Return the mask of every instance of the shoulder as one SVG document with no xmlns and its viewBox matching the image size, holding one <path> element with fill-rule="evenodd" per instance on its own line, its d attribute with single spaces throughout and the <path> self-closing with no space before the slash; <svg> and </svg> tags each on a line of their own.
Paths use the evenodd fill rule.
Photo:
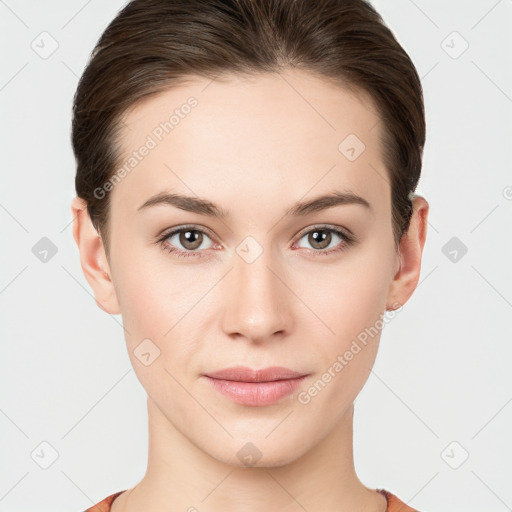
<svg viewBox="0 0 512 512">
<path fill-rule="evenodd" d="M 84 511 L 85 512 L 110 512 L 111 507 L 114 500 L 121 494 L 126 490 L 122 490 L 110 495 L 106 497 L 101 501 Z"/>
<path fill-rule="evenodd" d="M 416 509 L 412 508 L 405 503 L 392 493 L 384 489 L 377 489 L 377 491 L 383 494 L 386 498 L 388 504 L 387 508 L 387 512 L 420 512 Z"/>
</svg>

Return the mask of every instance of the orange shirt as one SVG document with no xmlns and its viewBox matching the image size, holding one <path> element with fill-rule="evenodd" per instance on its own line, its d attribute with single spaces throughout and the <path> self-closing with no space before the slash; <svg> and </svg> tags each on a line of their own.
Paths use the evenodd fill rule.
<svg viewBox="0 0 512 512">
<path fill-rule="evenodd" d="M 375 489 L 386 497 L 388 505 L 386 511 L 387 512 L 418 512 L 417 510 L 410 507 L 403 502 L 393 494 L 383 489 Z M 86 512 L 110 512 L 112 503 L 117 497 L 125 491 L 120 491 L 108 496 L 98 503 L 85 511 Z"/>
</svg>

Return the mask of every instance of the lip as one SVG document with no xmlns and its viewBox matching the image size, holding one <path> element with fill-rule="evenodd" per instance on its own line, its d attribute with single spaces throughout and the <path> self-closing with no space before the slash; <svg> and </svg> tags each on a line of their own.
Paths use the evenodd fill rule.
<svg viewBox="0 0 512 512">
<path fill-rule="evenodd" d="M 267 382 L 281 380 L 294 379 L 305 376 L 308 374 L 294 371 L 285 367 L 275 366 L 262 369 L 253 369 L 243 366 L 236 366 L 228 368 L 213 372 L 210 372 L 205 375 L 211 378 L 216 379 L 250 383 L 259 382 Z"/>
<path fill-rule="evenodd" d="M 275 403 L 296 390 L 308 374 L 294 371 L 284 367 L 273 367 L 257 370 L 242 366 L 238 366 L 208 373 L 204 375 L 216 391 L 226 396 L 236 403 L 243 405 L 258 406 L 263 406 Z"/>
</svg>

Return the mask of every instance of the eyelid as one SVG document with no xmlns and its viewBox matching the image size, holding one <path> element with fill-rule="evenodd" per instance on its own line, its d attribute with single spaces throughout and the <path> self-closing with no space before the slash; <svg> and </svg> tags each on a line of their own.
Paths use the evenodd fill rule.
<svg viewBox="0 0 512 512">
<path fill-rule="evenodd" d="M 317 229 L 322 230 L 322 229 L 334 232 L 344 239 L 341 244 L 349 245 L 357 242 L 357 238 L 351 230 L 345 227 L 331 224 L 315 224 L 305 228 L 293 237 L 297 239 L 293 244 L 294 247 L 305 235 Z M 216 239 L 216 238 L 208 228 L 192 224 L 185 224 L 166 229 L 157 238 L 156 244 L 164 246 L 167 239 L 172 235 L 188 230 L 197 231 L 207 235 L 211 239 L 213 243 L 222 246 Z M 192 250 L 188 251 L 173 247 L 172 252 L 177 252 L 179 257 L 184 254 L 188 256 L 205 257 L 206 250 Z M 322 250 L 315 251 L 314 249 L 309 251 L 319 255 L 324 254 L 336 253 L 336 249 Z"/>
<path fill-rule="evenodd" d="M 331 230 L 341 233 L 345 237 L 347 241 L 351 242 L 355 242 L 357 239 L 354 233 L 349 229 L 345 227 L 331 224 L 323 224 L 315 224 L 308 227 L 301 231 L 293 238 L 298 237 L 299 240 L 306 234 L 316 229 L 320 229 Z"/>
<path fill-rule="evenodd" d="M 211 230 L 205 227 L 201 227 L 194 224 L 187 224 L 176 226 L 171 228 L 167 228 L 158 235 L 157 236 L 157 242 L 163 241 L 172 234 L 177 232 L 186 231 L 187 229 L 194 230 L 207 234 L 211 239 L 216 239 L 216 237 Z M 355 241 L 356 237 L 350 229 L 341 226 L 330 224 L 323 224 L 319 223 L 307 227 L 297 233 L 292 237 L 294 238 L 298 237 L 299 239 L 306 234 L 315 229 L 331 229 L 335 231 L 340 231 L 349 240 Z"/>
<path fill-rule="evenodd" d="M 168 228 L 161 232 L 161 234 L 157 235 L 157 242 L 160 242 L 168 238 L 171 234 L 175 234 L 183 231 L 190 230 L 201 232 L 209 236 L 212 240 L 216 240 L 216 238 L 212 231 L 205 227 L 200 227 L 194 224 L 184 224 L 186 225 L 181 225 L 170 228 Z"/>
</svg>

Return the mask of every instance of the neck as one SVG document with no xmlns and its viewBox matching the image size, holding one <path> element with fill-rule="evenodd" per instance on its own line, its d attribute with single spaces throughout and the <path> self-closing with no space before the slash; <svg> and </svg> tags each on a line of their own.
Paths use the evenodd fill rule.
<svg viewBox="0 0 512 512">
<path fill-rule="evenodd" d="M 338 512 L 360 510 L 371 512 L 386 512 L 386 501 L 383 495 L 364 486 L 359 480 L 355 472 L 353 458 L 353 404 L 349 407 L 335 428 L 314 447 L 298 458 L 286 463 L 268 467 L 233 466 L 220 461 L 195 445 L 181 432 L 172 425 L 157 406 L 148 397 L 149 443 L 148 465 L 145 476 L 135 487 L 114 501 L 112 512 L 131 512 L 137 510 L 152 512 L 157 510 L 203 512 L 258 512 L 271 510 L 321 512 Z"/>
</svg>

